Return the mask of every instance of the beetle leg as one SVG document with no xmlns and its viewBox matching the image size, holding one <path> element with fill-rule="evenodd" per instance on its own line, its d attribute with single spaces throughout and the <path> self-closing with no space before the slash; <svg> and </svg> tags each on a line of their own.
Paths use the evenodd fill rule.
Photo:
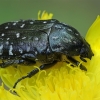
<svg viewBox="0 0 100 100">
<path fill-rule="evenodd" d="M 11 59 L 4 62 L 3 60 L 1 64 L 0 62 L 0 66 L 1 68 L 5 68 L 13 64 L 19 64 L 24 62 L 24 60 L 22 59 Z"/>
<path fill-rule="evenodd" d="M 24 79 L 26 78 L 30 78 L 35 75 L 35 74 L 39 72 L 39 70 L 42 70 L 47 69 L 51 67 L 57 63 L 57 61 L 53 61 L 52 63 L 46 64 L 41 65 L 39 68 L 36 68 L 34 69 L 25 76 L 22 77 L 17 80 L 14 85 L 13 88 L 16 88 L 16 86 L 18 83 L 19 82 Z"/>
<path fill-rule="evenodd" d="M 16 64 L 21 64 L 22 63 L 26 65 L 33 64 L 37 63 L 35 61 L 35 56 L 34 55 L 29 53 L 30 54 L 24 54 L 20 57 L 14 58 L 16 59 L 11 59 L 4 61 L 2 59 L 2 63 L 0 63 L 0 67 L 3 68 L 5 68 L 9 66 L 9 65 Z"/>
<path fill-rule="evenodd" d="M 3 60 L 1 64 L 0 62 L 0 67 L 2 68 L 6 68 L 7 67 L 14 64 L 20 64 L 29 65 L 37 63 L 33 60 L 29 59 L 11 59 L 13 60 L 8 60 L 4 62 Z"/>
<path fill-rule="evenodd" d="M 86 67 L 81 64 L 80 63 L 80 62 L 69 56 L 67 56 L 68 60 L 70 61 L 77 66 L 80 64 L 80 69 L 83 70 L 87 71 Z"/>
</svg>

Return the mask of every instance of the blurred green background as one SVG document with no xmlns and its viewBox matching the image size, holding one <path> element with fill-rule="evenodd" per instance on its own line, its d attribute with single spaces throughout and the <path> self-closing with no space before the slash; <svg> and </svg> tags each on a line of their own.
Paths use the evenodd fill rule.
<svg viewBox="0 0 100 100">
<path fill-rule="evenodd" d="M 75 27 L 84 37 L 88 29 L 94 21 L 96 18 L 100 13 L 100 0 L 0 0 L 0 24 L 4 23 L 4 22 L 17 20 L 22 19 L 37 19 L 37 14 L 40 9 L 41 11 L 46 10 L 48 12 L 52 12 L 54 15 L 53 19 L 54 18 L 60 20 L 60 21 L 68 24 L 74 27 Z"/>
</svg>

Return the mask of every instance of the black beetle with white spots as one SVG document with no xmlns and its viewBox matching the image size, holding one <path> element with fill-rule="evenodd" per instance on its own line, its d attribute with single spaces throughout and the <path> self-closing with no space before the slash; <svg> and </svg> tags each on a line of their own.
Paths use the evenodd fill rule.
<svg viewBox="0 0 100 100">
<path fill-rule="evenodd" d="M 78 66 L 80 64 L 80 70 L 81 69 L 86 71 L 87 70 L 85 66 L 84 67 L 81 63 L 72 57 L 77 56 L 79 56 L 82 61 L 86 63 L 86 59 L 85 58 L 91 59 L 94 54 L 93 53 L 91 49 L 89 44 L 86 41 L 80 34 L 76 29 L 69 25 L 62 23 L 55 19 L 51 19 L 49 20 L 23 20 L 11 22 L 4 23 L 0 25 L 0 58 L 2 61 L 2 63 L 0 63 L 0 67 L 3 68 L 10 66 L 8 65 L 21 64 L 28 64 L 24 62 L 26 62 L 34 64 L 36 61 L 41 62 L 41 67 L 40 65 L 38 70 L 38 68 L 33 69 L 32 71 L 25 76 L 22 77 L 16 81 L 13 87 L 14 88 L 16 87 L 17 83 L 26 78 L 29 77 L 29 78 L 39 72 L 39 68 L 41 70 L 48 68 L 54 65 L 58 62 L 63 61 L 67 63 L 71 61 L 72 65 Z M 65 56 L 66 59 L 62 59 L 64 58 L 61 56 Z"/>
</svg>

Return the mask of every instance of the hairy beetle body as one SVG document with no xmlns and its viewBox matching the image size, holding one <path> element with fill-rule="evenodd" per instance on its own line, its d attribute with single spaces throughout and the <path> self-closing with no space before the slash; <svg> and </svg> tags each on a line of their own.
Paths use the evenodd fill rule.
<svg viewBox="0 0 100 100">
<path fill-rule="evenodd" d="M 43 63 L 42 68 L 40 65 L 40 69 L 46 68 L 44 66 L 52 65 L 54 63 L 58 61 L 62 61 L 61 56 L 64 55 L 71 61 L 77 65 L 77 61 L 72 58 L 74 56 L 80 56 L 80 59 L 84 61 L 87 61 L 83 58 L 89 58 L 90 60 L 93 55 L 93 53 L 91 49 L 89 44 L 86 41 L 79 33 L 76 29 L 68 25 L 62 23 L 57 20 L 53 19 L 49 20 L 23 20 L 12 22 L 8 22 L 0 25 L 0 59 L 4 60 L 8 60 L 7 61 L 2 63 L 1 66 L 2 67 L 7 66 L 14 63 L 18 63 L 26 61 L 39 61 Z M 29 75 L 26 77 L 31 77 L 33 74 Z M 33 72 L 34 74 L 38 72 L 38 68 L 37 71 Z M 21 78 L 21 80 L 23 79 L 25 78 Z M 16 83 L 17 84 L 19 81 L 16 82 Z M 15 84 L 14 88 L 16 86 Z"/>
</svg>

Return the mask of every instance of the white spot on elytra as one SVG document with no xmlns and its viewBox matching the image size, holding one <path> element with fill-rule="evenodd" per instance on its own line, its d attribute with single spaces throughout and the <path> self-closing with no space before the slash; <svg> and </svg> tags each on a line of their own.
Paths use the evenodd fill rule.
<svg viewBox="0 0 100 100">
<path fill-rule="evenodd" d="M 74 41 L 72 42 L 75 44 L 78 42 Z"/>
<path fill-rule="evenodd" d="M 16 25 L 16 22 L 14 22 L 13 25 Z"/>
<path fill-rule="evenodd" d="M 2 33 L 1 36 L 4 36 L 6 34 Z"/>
<path fill-rule="evenodd" d="M 37 55 L 37 51 L 35 51 L 35 55 Z"/>
<path fill-rule="evenodd" d="M 74 33 L 78 36 L 80 34 L 76 33 Z"/>
<path fill-rule="evenodd" d="M 43 23 L 48 23 L 45 21 L 43 21 Z"/>
<path fill-rule="evenodd" d="M 18 39 L 20 37 L 20 33 L 17 33 L 16 36 Z"/>
<path fill-rule="evenodd" d="M 23 53 L 23 50 L 21 49 L 18 50 L 20 51 L 18 52 Z"/>
<path fill-rule="evenodd" d="M 9 41 L 6 41 L 6 45 L 9 45 Z"/>
<path fill-rule="evenodd" d="M 19 27 L 22 28 L 26 25 L 24 24 L 23 24 Z"/>
<path fill-rule="evenodd" d="M 2 48 L 3 50 L 3 45 L 0 45 L 0 54 L 1 56 L 3 52 Z"/>
<path fill-rule="evenodd" d="M 30 22 L 30 24 L 33 24 L 35 22 Z"/>
<path fill-rule="evenodd" d="M 9 50 L 9 55 L 13 55 L 12 51 L 13 49 L 12 45 L 10 45 Z"/>
<path fill-rule="evenodd" d="M 71 29 L 66 29 L 71 32 L 73 31 Z"/>
<path fill-rule="evenodd" d="M 6 26 L 5 29 L 8 29 L 8 26 Z"/>
<path fill-rule="evenodd" d="M 33 38 L 37 41 L 39 40 L 37 37 Z"/>
<path fill-rule="evenodd" d="M 8 41 L 10 38 L 7 38 Z"/>
<path fill-rule="evenodd" d="M 58 37 L 56 36 L 51 38 L 54 40 L 58 39 Z"/>
<path fill-rule="evenodd" d="M 25 39 L 27 37 L 22 37 L 22 39 Z"/>
</svg>

